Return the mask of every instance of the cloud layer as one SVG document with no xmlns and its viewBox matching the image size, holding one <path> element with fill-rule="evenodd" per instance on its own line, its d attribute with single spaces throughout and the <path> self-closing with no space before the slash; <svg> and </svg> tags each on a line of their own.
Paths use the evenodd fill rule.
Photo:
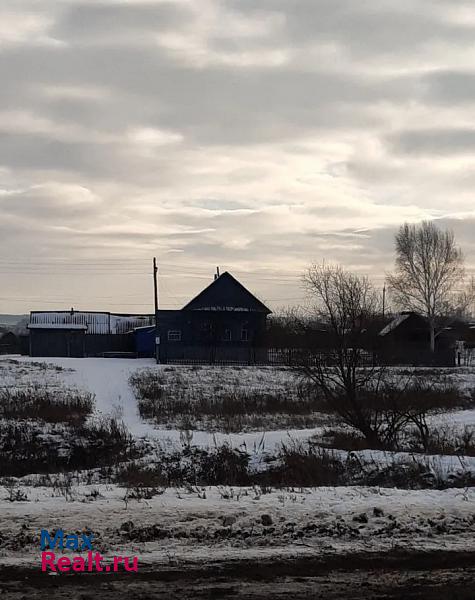
<svg viewBox="0 0 475 600">
<path fill-rule="evenodd" d="M 474 185 L 475 135 L 472 116 L 475 100 L 475 22 L 470 2 L 443 0 L 340 0 L 16 0 L 2 0 L 0 18 L 0 312 L 74 305 L 79 307 L 142 310 L 150 308 L 150 258 L 157 254 L 161 264 L 161 305 L 179 306 L 208 282 L 216 265 L 230 269 L 274 307 L 300 300 L 299 274 L 310 261 L 334 260 L 372 276 L 379 286 L 392 263 L 392 236 L 399 222 L 435 218 L 455 229 L 470 266 L 475 263 L 473 189 Z"/>
</svg>

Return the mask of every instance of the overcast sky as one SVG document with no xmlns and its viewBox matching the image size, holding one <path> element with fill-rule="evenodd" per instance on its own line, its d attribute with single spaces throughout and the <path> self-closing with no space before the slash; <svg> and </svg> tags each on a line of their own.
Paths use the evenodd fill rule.
<svg viewBox="0 0 475 600">
<path fill-rule="evenodd" d="M 472 0 L 118 0 L 0 0 L 0 312 L 22 312 L 32 309 L 76 308 L 133 311 L 150 310 L 152 303 L 151 257 L 159 257 L 161 306 L 179 306 L 210 281 L 216 265 L 232 272 L 273 308 L 300 301 L 300 273 L 311 261 L 335 261 L 373 277 L 379 287 L 393 262 L 393 231 L 401 222 L 435 218 L 454 229 L 470 266 L 475 265 L 475 66 L 475 10 Z"/>
</svg>

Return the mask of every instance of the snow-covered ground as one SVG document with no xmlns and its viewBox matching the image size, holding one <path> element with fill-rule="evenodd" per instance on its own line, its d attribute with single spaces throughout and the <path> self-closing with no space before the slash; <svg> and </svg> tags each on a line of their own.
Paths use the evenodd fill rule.
<svg viewBox="0 0 475 600">
<path fill-rule="evenodd" d="M 114 415 L 120 417 L 135 436 L 154 435 L 153 427 L 142 421 L 138 413 L 137 402 L 128 381 L 130 374 L 139 368 L 153 364 L 153 361 L 145 359 L 134 360 L 102 359 L 87 358 L 83 359 L 52 358 L 44 359 L 35 359 L 28 357 L 18 357 L 2 360 L 0 356 L 0 385 L 64 385 L 68 387 L 75 387 L 93 393 L 95 397 L 95 412 L 104 415 Z M 40 363 L 50 367 L 57 367 L 62 370 L 51 368 L 40 369 Z"/>
<path fill-rule="evenodd" d="M 9 502 L 7 490 L 0 489 L 0 562 L 38 560 L 37 538 L 39 529 L 59 527 L 76 531 L 89 527 L 97 533 L 99 548 L 107 552 L 128 550 L 151 561 L 168 561 L 172 554 L 196 561 L 203 555 L 202 547 L 207 546 L 206 557 L 210 555 L 210 545 L 216 548 L 217 556 L 237 556 L 287 551 L 303 552 L 378 550 L 401 544 L 428 549 L 436 547 L 475 549 L 475 488 L 414 491 L 363 487 L 274 490 L 264 494 L 261 489 L 169 489 L 149 500 L 124 502 L 126 490 L 115 485 L 72 486 L 72 499 L 67 500 L 53 487 L 35 487 L 18 480 L 28 498 L 28 502 Z M 164 369 L 151 360 L 103 359 L 33 359 L 26 357 L 0 357 L 0 386 L 12 387 L 36 385 L 75 387 L 95 394 L 95 414 L 119 416 L 134 436 L 181 445 L 183 432 L 159 429 L 141 419 L 134 392 L 129 383 L 130 375 L 141 368 Z M 193 431 L 191 444 L 210 446 L 226 441 L 235 446 L 244 446 L 250 451 L 270 452 L 283 441 L 303 440 L 321 432 L 321 428 L 300 430 L 260 432 L 227 435 Z M 475 471 L 475 458 L 437 457 L 425 458 L 435 468 L 453 471 L 461 468 Z M 433 417 L 441 425 L 475 425 L 475 410 L 466 410 Z M 388 463 L 409 458 L 407 453 L 385 453 L 368 450 L 353 454 L 369 462 Z M 264 381 L 270 372 L 265 369 L 240 369 L 237 376 L 253 378 L 254 382 Z M 461 374 L 460 386 L 475 387 L 475 372 L 464 370 Z M 275 377 L 285 377 L 285 372 L 281 371 Z"/>
<path fill-rule="evenodd" d="M 144 368 L 158 370 L 168 367 L 156 365 L 152 359 L 109 359 L 97 358 L 75 359 L 59 358 L 35 359 L 28 357 L 0 357 L 0 385 L 63 385 L 76 387 L 95 394 L 95 412 L 100 414 L 120 417 L 133 435 L 139 437 L 147 437 L 170 444 L 181 443 L 182 432 L 179 430 L 158 428 L 140 417 L 134 392 L 128 381 L 132 374 Z M 251 451 L 258 447 L 271 453 L 282 441 L 307 439 L 322 432 L 322 427 L 306 429 L 287 429 L 268 431 L 232 434 L 192 431 L 192 444 L 202 446 L 212 446 L 226 442 L 236 447 L 243 446 Z M 456 411 L 432 417 L 429 421 L 443 427 L 462 426 L 475 426 L 475 409 Z M 245 379 L 255 385 L 265 386 L 269 379 L 269 368 L 242 367 L 238 370 L 228 369 L 228 379 Z M 461 368 L 459 374 L 452 371 L 444 375 L 465 389 L 475 388 L 475 369 Z M 284 370 L 280 369 L 272 376 L 272 384 L 282 382 L 283 378 L 292 376 Z M 200 373 L 200 379 L 206 384 L 214 367 L 204 367 Z"/>
<path fill-rule="evenodd" d="M 95 394 L 95 414 L 118 416 L 135 437 L 146 437 L 168 445 L 181 444 L 183 432 L 177 429 L 160 428 L 140 418 L 136 397 L 128 379 L 132 374 L 143 369 L 161 370 L 169 367 L 156 365 L 153 359 L 56 358 L 40 359 L 25 357 L 0 357 L 0 386 L 39 385 L 75 387 Z M 230 434 L 218 432 L 197 431 L 189 432 L 191 443 L 198 446 L 213 447 L 225 442 L 235 447 L 243 447 L 250 452 L 261 451 L 271 453 L 283 442 L 306 440 L 322 433 L 323 427 L 305 429 L 290 429 Z M 431 417 L 429 421 L 442 427 L 475 427 L 475 409 L 455 411 Z M 244 378 L 253 384 L 265 386 L 269 379 L 269 368 L 240 367 L 237 371 L 229 368 L 222 371 L 228 381 Z M 475 389 L 475 369 L 460 368 L 460 374 L 451 371 L 446 374 L 441 369 L 442 377 L 447 377 L 465 389 Z M 362 457 L 385 462 L 390 461 L 395 454 L 373 451 L 364 451 L 359 453 Z M 200 371 L 201 385 L 212 380 L 214 367 L 203 367 Z M 280 368 L 272 376 L 272 385 L 278 384 L 291 374 Z M 441 462 L 453 469 L 460 468 L 460 461 L 455 457 L 447 457 Z M 475 468 L 475 458 L 467 458 L 465 463 L 470 468 Z M 406 458 L 408 453 L 398 453 L 399 458 Z"/>
<path fill-rule="evenodd" d="M 424 550 L 439 549 L 475 550 L 475 490 L 415 491 L 357 487 L 345 487 L 292 490 L 276 490 L 264 494 L 257 488 L 231 488 L 169 489 L 149 500 L 124 502 L 125 489 L 114 486 L 100 486 L 75 487 L 72 502 L 52 493 L 51 488 L 28 488 L 29 502 L 13 503 L 5 501 L 0 492 L 0 514 L 1 526 L 0 567 L 15 564 L 39 566 L 39 530 L 61 528 L 66 532 L 94 531 L 95 549 L 107 557 L 115 554 L 140 556 L 140 561 L 158 563 L 227 560 L 300 553 L 379 552 L 400 547 Z M 96 500 L 90 496 L 93 489 L 100 493 Z"/>
<path fill-rule="evenodd" d="M 118 416 L 122 420 L 134 436 L 151 438 L 169 444 L 181 443 L 182 431 L 172 429 L 160 429 L 140 418 L 135 393 L 129 383 L 130 375 L 143 368 L 163 369 L 167 367 L 156 366 L 152 359 L 117 359 L 89 358 L 77 359 L 59 358 L 35 359 L 28 357 L 0 357 L 0 385 L 64 385 L 68 387 L 75 387 L 95 394 L 95 414 Z M 192 431 L 192 444 L 202 446 L 212 446 L 226 442 L 235 447 L 243 446 L 252 451 L 256 446 L 271 452 L 283 440 L 296 439 L 305 439 L 321 432 L 321 427 L 312 429 L 288 430 L 234 434 L 214 433 L 199 431 Z M 262 381 L 269 369 L 250 369 L 238 372 L 241 377 L 253 377 L 256 382 Z M 40 368 L 41 363 L 50 368 Z M 282 376 L 279 371 L 278 379 Z"/>
</svg>

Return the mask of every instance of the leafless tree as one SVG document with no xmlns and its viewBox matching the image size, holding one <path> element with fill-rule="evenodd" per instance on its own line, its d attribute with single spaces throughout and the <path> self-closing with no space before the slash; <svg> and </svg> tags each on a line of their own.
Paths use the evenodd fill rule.
<svg viewBox="0 0 475 600">
<path fill-rule="evenodd" d="M 402 374 L 378 363 L 376 356 L 371 355 L 368 332 L 375 319 L 380 313 L 380 298 L 368 279 L 344 270 L 340 266 L 312 265 L 303 277 L 310 299 L 312 316 L 325 323 L 331 337 L 329 350 L 314 350 L 298 368 L 305 378 L 315 398 L 316 411 L 324 408 L 338 417 L 341 421 L 362 433 L 371 448 L 384 448 L 393 449 L 398 446 L 402 433 L 409 427 L 416 428 L 424 445 L 428 444 L 429 434 L 427 420 L 428 414 L 459 405 L 460 399 L 450 388 L 445 389 L 424 377 L 418 377 L 414 373 Z"/>
<path fill-rule="evenodd" d="M 382 380 L 384 369 L 368 359 L 365 343 L 368 324 L 372 322 L 380 307 L 380 298 L 367 278 L 358 276 L 339 267 L 322 264 L 311 266 L 304 276 L 304 283 L 310 297 L 313 314 L 328 326 L 331 338 L 331 345 L 328 351 L 314 353 L 300 369 L 311 382 L 328 407 L 339 415 L 344 422 L 358 429 L 373 446 L 381 445 L 380 431 L 381 421 L 376 402 L 367 403 L 369 391 L 372 399 L 377 396 L 377 392 Z"/>
<path fill-rule="evenodd" d="M 419 312 L 427 318 L 430 328 L 430 346 L 433 353 L 435 349 L 436 326 L 438 319 L 462 309 L 461 303 L 469 304 L 471 292 L 461 295 L 457 292 L 464 280 L 464 264 L 462 252 L 457 246 L 453 232 L 448 230 L 443 231 L 432 222 L 425 221 L 418 225 L 411 225 L 406 223 L 400 227 L 395 239 L 396 249 L 396 257 L 395 272 L 387 277 L 393 298 L 397 306 L 403 309 Z"/>
<path fill-rule="evenodd" d="M 270 318 L 270 322 L 285 329 L 290 332 L 297 333 L 301 331 L 305 326 L 307 318 L 304 309 L 300 306 L 285 306 L 280 309 L 280 311 L 273 314 Z"/>
</svg>

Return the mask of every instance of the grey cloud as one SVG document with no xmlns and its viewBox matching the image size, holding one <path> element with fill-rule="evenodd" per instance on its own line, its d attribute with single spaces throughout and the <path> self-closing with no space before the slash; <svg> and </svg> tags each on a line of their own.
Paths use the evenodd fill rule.
<svg viewBox="0 0 475 600">
<path fill-rule="evenodd" d="M 42 134 L 35 135 L 21 134 L 2 134 L 0 138 L 0 164 L 16 169 L 26 169 L 52 171 L 67 171 L 92 177 L 114 177 L 121 161 L 113 160 L 116 149 L 113 145 L 104 146 L 72 141 L 61 141 Z"/>
<path fill-rule="evenodd" d="M 394 258 L 394 237 L 397 231 L 397 227 L 394 226 L 390 227 L 384 227 L 368 231 L 368 237 L 360 241 L 363 249 L 361 257 L 370 257 L 372 263 L 381 268 L 375 272 L 376 277 L 382 277 L 393 268 Z M 473 236 L 473 232 L 475 227 L 475 217 L 469 217 L 464 219 L 442 218 L 436 220 L 437 225 L 442 228 L 447 228 L 453 230 L 457 242 L 464 252 L 467 258 L 473 255 L 475 248 L 475 241 Z"/>
<path fill-rule="evenodd" d="M 114 142 L 101 143 L 94 140 L 94 136 L 101 133 L 91 130 L 91 141 L 59 139 L 53 134 L 40 133 L 0 134 L 0 164 L 14 170 L 24 173 L 30 170 L 39 175 L 43 171 L 48 181 L 58 175 L 69 175 L 77 182 L 105 180 L 150 186 L 159 184 L 168 186 L 175 182 L 179 168 L 176 154 L 161 153 L 157 156 L 145 156 L 137 152 L 130 140 L 125 139 Z"/>
<path fill-rule="evenodd" d="M 442 129 L 438 128 L 436 129 L 427 129 L 403 131 L 392 135 L 388 137 L 388 142 L 392 149 L 399 153 L 414 155 L 430 155 L 447 156 L 461 154 L 475 154 L 475 129 L 461 128 L 452 128 Z"/>
<path fill-rule="evenodd" d="M 281 35 L 291 43 L 301 44 L 305 41 L 317 41 L 336 42 L 349 52 L 360 57 L 370 55 L 373 60 L 384 55 L 392 57 L 398 54 L 406 55 L 423 48 L 427 43 L 444 41 L 450 43 L 465 41 L 469 42 L 473 39 L 474 31 L 473 26 L 448 21 L 446 12 L 434 10 L 430 1 L 417 0 L 396 3 L 388 0 L 354 2 L 353 0 L 342 0 L 338 2 L 331 0 L 244 0 L 230 0 L 225 4 L 244 14 L 254 13 L 256 18 L 265 19 L 267 15 L 279 13 L 286 17 Z M 450 2 L 439 2 L 440 8 L 449 9 Z"/>
<path fill-rule="evenodd" d="M 407 90 L 403 84 L 399 90 L 394 81 L 380 82 L 350 74 L 344 75 L 321 72 L 311 73 L 283 68 L 270 70 L 255 68 L 250 71 L 215 67 L 202 70 L 176 65 L 156 50 L 136 49 L 123 52 L 115 47 L 95 51 L 90 48 L 48 50 L 41 59 L 32 51 L 11 51 L 0 60 L 0 74 L 6 81 L 24 79 L 27 72 L 30 84 L 55 84 L 60 80 L 65 85 L 101 85 L 109 89 L 111 99 L 104 102 L 57 101 L 41 102 L 47 115 L 64 115 L 111 130 L 124 123 L 166 127 L 182 132 L 193 142 L 218 144 L 250 144 L 291 139 L 295 136 L 308 134 L 315 130 L 373 127 L 381 123 L 381 118 L 371 107 L 382 101 L 405 101 Z M 9 106 L 16 102 L 12 97 Z M 27 97 L 24 104 L 30 105 Z"/>
<path fill-rule="evenodd" d="M 37 224 L 61 223 L 67 220 L 68 224 L 74 221 L 83 222 L 95 217 L 100 209 L 100 202 L 85 202 L 79 200 L 75 202 L 64 198 L 59 191 L 36 189 L 32 189 L 6 196 L 0 196 L 0 213 L 3 218 L 10 217 L 18 223 L 33 223 Z"/>
<path fill-rule="evenodd" d="M 73 4 L 62 12 L 51 32 L 53 36 L 72 42 L 93 42 L 102 43 L 107 42 L 109 38 L 120 41 L 121 36 L 134 40 L 138 45 L 142 36 L 147 33 L 157 34 L 162 31 L 178 27 L 190 21 L 192 16 L 191 12 L 182 5 L 171 2 L 161 2 L 157 4 L 145 3 L 135 3 L 131 4 L 103 2 L 99 1 L 93 4 L 80 2 Z"/>
<path fill-rule="evenodd" d="M 475 217 L 466 217 L 462 219 L 445 218 L 440 220 L 441 225 L 453 230 L 456 236 L 457 241 L 461 248 L 466 258 L 469 267 L 472 272 L 474 271 L 473 267 L 474 267 L 473 263 L 471 259 L 475 252 L 475 239 L 474 235 L 475 227 Z"/>
<path fill-rule="evenodd" d="M 471 105 L 475 103 L 475 71 L 471 70 L 455 70 L 439 69 L 423 76 L 420 83 L 421 87 L 421 96 L 424 101 L 435 103 L 441 103 L 449 105 L 460 104 L 467 104 Z"/>
</svg>

